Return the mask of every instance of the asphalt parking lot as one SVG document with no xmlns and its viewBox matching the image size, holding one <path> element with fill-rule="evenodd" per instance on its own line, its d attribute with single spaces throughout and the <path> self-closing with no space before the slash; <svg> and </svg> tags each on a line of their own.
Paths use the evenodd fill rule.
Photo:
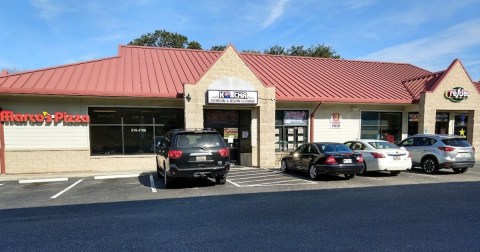
<svg viewBox="0 0 480 252">
<path fill-rule="evenodd" d="M 312 181 L 307 174 L 295 172 L 283 173 L 276 169 L 261 169 L 249 167 L 233 167 L 229 173 L 226 185 L 216 185 L 212 179 L 202 179 L 179 181 L 170 190 L 164 187 L 162 177 L 158 178 L 154 171 L 148 172 L 114 175 L 92 175 L 76 177 L 62 177 L 43 179 L 25 177 L 14 180 L 0 179 L 0 209 L 6 209 L 45 206 L 67 205 L 141 200 L 183 198 L 192 197 L 268 192 L 276 192 L 306 190 L 323 190 L 345 188 L 353 188 L 404 185 L 480 181 L 480 164 L 463 174 L 455 174 L 448 170 L 441 170 L 438 174 L 430 175 L 416 169 L 404 172 L 396 176 L 381 172 L 375 172 L 348 180 L 341 176 L 323 176 L 318 180 Z"/>
</svg>

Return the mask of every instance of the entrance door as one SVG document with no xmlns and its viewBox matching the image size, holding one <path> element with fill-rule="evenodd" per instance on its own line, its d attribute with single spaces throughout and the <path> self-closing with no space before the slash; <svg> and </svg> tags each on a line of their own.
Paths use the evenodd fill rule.
<svg viewBox="0 0 480 252">
<path fill-rule="evenodd" d="M 231 163 L 236 164 L 241 164 L 241 153 L 251 153 L 250 127 L 251 119 L 251 114 L 250 110 L 230 110 L 210 109 L 204 110 L 204 127 L 216 129 L 222 136 L 230 151 Z"/>
</svg>

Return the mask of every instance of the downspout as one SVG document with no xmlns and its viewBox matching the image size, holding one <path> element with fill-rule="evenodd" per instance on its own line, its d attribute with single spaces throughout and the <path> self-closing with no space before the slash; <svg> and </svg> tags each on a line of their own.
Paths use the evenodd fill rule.
<svg viewBox="0 0 480 252">
<path fill-rule="evenodd" d="M 322 102 L 320 102 L 311 114 L 310 117 L 310 142 L 314 142 L 314 115 L 318 108 L 321 106 Z"/>
<path fill-rule="evenodd" d="M 0 175 L 4 175 L 6 171 L 5 170 L 5 153 L 4 151 L 5 147 L 4 134 L 4 122 L 0 122 Z M 3 110 L 0 106 L 0 112 Z"/>
</svg>

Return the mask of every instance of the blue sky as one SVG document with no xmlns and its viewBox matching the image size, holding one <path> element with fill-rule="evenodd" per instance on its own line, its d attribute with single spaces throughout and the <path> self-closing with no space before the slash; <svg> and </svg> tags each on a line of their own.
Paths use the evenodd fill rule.
<svg viewBox="0 0 480 252">
<path fill-rule="evenodd" d="M 461 60 L 473 80 L 480 81 L 480 0 L 402 0 L 396 1 L 374 0 L 224 0 L 185 0 L 181 1 L 127 0 L 4 0 L 0 9 L 0 69 L 28 70 L 106 57 L 117 56 L 118 45 L 127 43 L 143 34 L 161 29 L 186 35 L 189 39 L 199 41 L 204 49 L 209 49 L 213 45 L 233 44 L 238 50 L 252 49 L 262 51 L 274 45 L 282 46 L 324 44 L 333 47 L 344 59 L 372 60 L 410 63 L 431 71 L 445 70 L 456 57 Z"/>
</svg>

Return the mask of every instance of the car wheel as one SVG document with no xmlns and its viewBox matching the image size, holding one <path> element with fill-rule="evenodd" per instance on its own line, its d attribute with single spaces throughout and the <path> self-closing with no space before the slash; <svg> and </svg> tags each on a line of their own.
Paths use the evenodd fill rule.
<svg viewBox="0 0 480 252">
<path fill-rule="evenodd" d="M 402 172 L 400 171 L 390 171 L 391 175 L 397 176 L 398 175 Z"/>
<path fill-rule="evenodd" d="M 465 173 L 468 169 L 469 168 L 453 168 L 454 173 L 458 173 L 457 174 L 461 173 Z"/>
<path fill-rule="evenodd" d="M 281 164 L 280 170 L 285 173 L 288 171 L 288 168 L 286 160 L 283 160 L 282 159 Z"/>
<path fill-rule="evenodd" d="M 310 165 L 309 170 L 309 174 L 311 179 L 316 180 L 318 177 L 317 169 L 316 169 L 315 165 L 311 164 L 313 165 Z"/>
<path fill-rule="evenodd" d="M 221 176 L 216 176 L 216 178 L 215 179 L 217 184 L 223 184 L 221 185 L 225 184 L 227 179 L 225 178 L 228 176 L 224 175 L 219 175 Z"/>
<path fill-rule="evenodd" d="M 362 175 L 366 175 L 368 171 L 367 170 L 367 166 L 365 162 L 364 163 L 364 169 L 362 173 L 360 174 Z"/>
<path fill-rule="evenodd" d="M 425 172 L 429 174 L 433 174 L 437 172 L 438 170 L 438 166 L 436 160 L 435 160 L 432 158 L 426 158 L 422 163 L 422 168 Z"/>
<path fill-rule="evenodd" d="M 348 181 L 348 179 L 352 179 L 356 177 L 356 174 L 344 174 L 345 177 Z"/>
</svg>

